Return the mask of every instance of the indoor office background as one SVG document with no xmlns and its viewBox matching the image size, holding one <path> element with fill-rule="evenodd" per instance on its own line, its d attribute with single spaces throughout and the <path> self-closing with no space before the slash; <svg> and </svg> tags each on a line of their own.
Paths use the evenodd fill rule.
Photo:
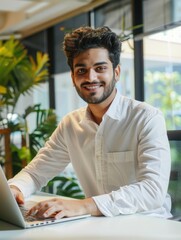
<svg viewBox="0 0 181 240">
<path fill-rule="evenodd" d="M 181 34 L 181 17 L 180 13 L 181 7 L 181 2 L 174 0 L 145 0 L 141 1 L 123 0 L 112 0 L 89 12 L 87 12 L 61 22 L 51 27 L 24 39 L 23 42 L 29 50 L 31 55 L 38 50 L 49 53 L 51 78 L 43 87 L 36 89 L 26 102 L 31 101 L 34 103 L 40 103 L 45 107 L 50 107 L 56 109 L 59 120 L 68 112 L 85 104 L 79 98 L 75 92 L 70 77 L 70 72 L 62 48 L 63 37 L 66 32 L 77 27 L 88 25 L 97 27 L 105 25 L 109 27 L 117 33 L 123 41 L 121 60 L 121 77 L 117 87 L 123 95 L 147 102 L 161 109 L 165 115 L 168 130 L 181 130 L 181 66 L 180 40 Z M 23 108 L 19 102 L 19 110 Z M 23 104 L 24 106 L 24 99 L 22 99 Z M 129 37 L 131 38 L 125 41 Z"/>
<path fill-rule="evenodd" d="M 123 95 L 147 102 L 156 107 L 160 108 L 164 114 L 168 131 L 171 135 L 170 139 L 172 159 L 172 170 L 169 190 L 174 200 L 174 211 L 181 212 L 181 184 L 178 184 L 181 179 L 181 141 L 180 137 L 181 125 L 181 13 L 181 1 L 175 0 L 111 0 L 103 5 L 90 11 L 75 16 L 60 22 L 55 25 L 22 40 L 32 56 L 38 50 L 49 53 L 50 59 L 50 72 L 51 76 L 48 82 L 33 90 L 33 94 L 23 97 L 19 102 L 16 111 L 21 113 L 29 104 L 41 103 L 42 107 L 55 109 L 59 122 L 65 114 L 85 104 L 77 95 L 73 87 L 70 75 L 70 71 L 63 53 L 62 45 L 64 34 L 69 31 L 78 27 L 87 25 L 97 27 L 105 25 L 109 27 L 117 33 L 123 41 L 121 59 L 121 76 L 119 81 L 117 87 Z M 30 130 L 33 127 L 33 122 L 30 118 L 29 123 Z"/>
</svg>

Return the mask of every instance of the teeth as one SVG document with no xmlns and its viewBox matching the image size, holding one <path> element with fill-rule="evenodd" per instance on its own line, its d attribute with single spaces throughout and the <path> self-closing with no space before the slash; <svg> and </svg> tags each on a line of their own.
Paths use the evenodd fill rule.
<svg viewBox="0 0 181 240">
<path fill-rule="evenodd" d="M 95 89 L 99 87 L 100 86 L 86 86 L 87 89 Z"/>
</svg>

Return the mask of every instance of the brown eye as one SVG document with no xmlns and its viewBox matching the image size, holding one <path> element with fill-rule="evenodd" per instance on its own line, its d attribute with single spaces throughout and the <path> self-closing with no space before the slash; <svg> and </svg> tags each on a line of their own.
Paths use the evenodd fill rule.
<svg viewBox="0 0 181 240">
<path fill-rule="evenodd" d="M 99 72 L 103 72 L 108 68 L 105 66 L 100 66 L 96 68 L 96 71 Z"/>
<path fill-rule="evenodd" d="M 80 75 L 85 73 L 87 71 L 83 68 L 81 68 L 77 70 L 77 74 L 79 74 Z"/>
</svg>

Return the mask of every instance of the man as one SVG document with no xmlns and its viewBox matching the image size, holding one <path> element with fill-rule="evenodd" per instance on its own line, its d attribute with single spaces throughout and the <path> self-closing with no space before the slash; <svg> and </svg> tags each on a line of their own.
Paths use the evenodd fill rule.
<svg viewBox="0 0 181 240">
<path fill-rule="evenodd" d="M 67 200 L 57 198 L 39 203 L 28 212 L 39 217 L 44 218 L 52 216 L 59 218 L 66 216 L 82 215 L 88 213 L 95 216 L 103 215 L 108 216 L 114 216 L 122 214 L 132 214 L 139 213 L 164 217 L 170 217 L 170 199 L 167 193 L 170 169 L 170 153 L 164 118 L 159 110 L 152 107 L 147 104 L 121 96 L 115 87 L 120 75 L 120 60 L 121 44 L 116 34 L 106 27 L 94 29 L 87 27 L 81 27 L 66 35 L 64 41 L 64 49 L 71 71 L 72 81 L 80 97 L 88 103 L 87 107 L 76 110 L 64 117 L 49 140 L 27 167 L 8 182 L 19 205 L 24 202 L 24 198 L 39 189 L 55 176 L 62 172 L 68 164 L 72 163 L 76 174 L 86 196 L 84 200 Z"/>
</svg>

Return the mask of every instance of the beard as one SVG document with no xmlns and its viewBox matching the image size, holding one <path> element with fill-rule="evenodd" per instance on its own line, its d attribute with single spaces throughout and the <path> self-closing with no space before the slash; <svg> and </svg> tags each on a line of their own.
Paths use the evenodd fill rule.
<svg viewBox="0 0 181 240">
<path fill-rule="evenodd" d="M 107 87 L 104 81 L 98 82 L 95 81 L 91 83 L 92 84 L 98 84 L 102 86 L 100 87 L 104 87 L 104 91 L 102 95 L 98 97 L 95 95 L 98 93 L 94 92 L 93 92 L 88 95 L 81 92 L 81 89 L 82 87 L 90 84 L 89 82 L 81 84 L 81 87 L 79 88 L 75 85 L 76 90 L 78 94 L 83 100 L 89 104 L 97 104 L 101 103 L 109 97 L 112 93 L 115 88 L 116 82 L 114 76 L 112 80 Z"/>
</svg>

